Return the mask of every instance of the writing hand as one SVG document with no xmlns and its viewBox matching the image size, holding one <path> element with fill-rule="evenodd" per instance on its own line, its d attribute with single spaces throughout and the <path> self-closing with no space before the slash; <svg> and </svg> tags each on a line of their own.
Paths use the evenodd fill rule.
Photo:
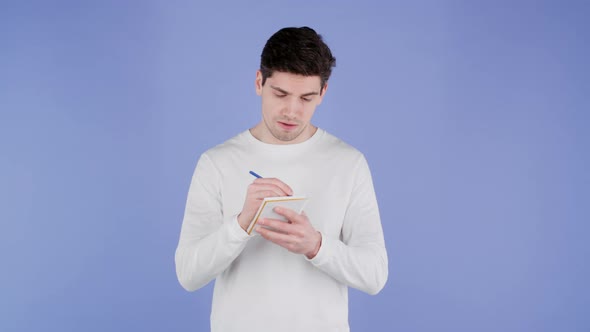
<svg viewBox="0 0 590 332">
<path fill-rule="evenodd" d="M 286 184 L 280 180 L 275 178 L 257 178 L 248 187 L 245 201 L 242 210 L 238 216 L 238 222 L 243 229 L 246 230 L 265 197 L 288 196 L 293 194 L 292 189 Z"/>
</svg>

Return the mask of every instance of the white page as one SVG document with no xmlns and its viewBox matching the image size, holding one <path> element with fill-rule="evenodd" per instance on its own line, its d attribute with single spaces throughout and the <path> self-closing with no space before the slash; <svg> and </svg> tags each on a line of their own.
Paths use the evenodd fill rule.
<svg viewBox="0 0 590 332">
<path fill-rule="evenodd" d="M 287 221 L 284 217 L 274 212 L 273 209 L 278 206 L 284 207 L 293 210 L 298 213 L 302 212 L 304 207 L 307 202 L 307 198 L 303 196 L 284 196 L 280 197 L 268 197 L 264 199 L 256 214 L 254 218 L 250 224 L 247 230 L 248 234 L 251 233 L 259 218 L 264 218 L 275 219 L 283 221 Z"/>
</svg>

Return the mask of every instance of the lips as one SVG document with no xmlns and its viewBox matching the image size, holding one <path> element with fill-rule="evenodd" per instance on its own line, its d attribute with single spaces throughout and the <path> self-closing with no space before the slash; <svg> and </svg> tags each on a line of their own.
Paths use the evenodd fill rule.
<svg viewBox="0 0 590 332">
<path fill-rule="evenodd" d="M 277 122 L 281 128 L 287 130 L 291 130 L 297 127 L 297 124 L 293 123 L 279 121 Z"/>
</svg>

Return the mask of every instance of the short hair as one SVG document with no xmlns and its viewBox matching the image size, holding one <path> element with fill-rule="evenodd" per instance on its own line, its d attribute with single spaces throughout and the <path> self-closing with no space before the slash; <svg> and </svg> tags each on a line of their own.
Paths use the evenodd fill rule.
<svg viewBox="0 0 590 332">
<path fill-rule="evenodd" d="M 275 71 L 292 73 L 307 76 L 319 76 L 321 80 L 321 86 L 322 90 L 329 78 L 333 67 L 335 67 L 336 61 L 329 48 L 323 40 L 321 35 L 309 27 L 287 27 L 278 31 L 269 38 L 264 47 L 261 56 L 260 70 L 262 74 L 262 85 Z"/>
</svg>

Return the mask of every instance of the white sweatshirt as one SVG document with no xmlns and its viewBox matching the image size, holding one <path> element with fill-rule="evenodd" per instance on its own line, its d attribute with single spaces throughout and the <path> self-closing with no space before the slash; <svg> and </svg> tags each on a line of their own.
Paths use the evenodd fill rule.
<svg viewBox="0 0 590 332">
<path fill-rule="evenodd" d="M 188 195 L 183 223 L 175 259 L 177 276 L 182 286 L 189 291 L 197 290 L 215 279 L 211 318 L 211 330 L 223 332 L 306 331 L 349 331 L 348 318 L 348 286 L 353 287 L 371 294 L 377 294 L 383 287 L 388 277 L 388 261 L 376 198 L 370 173 L 366 160 L 360 152 L 319 128 L 309 140 L 298 144 L 278 145 L 264 143 L 254 138 L 248 130 L 202 154 L 195 169 Z M 263 176 L 279 178 L 293 189 L 295 195 L 304 195 L 309 198 L 305 211 L 311 223 L 322 234 L 322 243 L 318 253 L 311 261 L 303 255 L 292 253 L 258 235 L 248 235 L 238 224 L 237 217 L 243 206 L 248 185 L 254 180 L 250 170 Z"/>
</svg>

